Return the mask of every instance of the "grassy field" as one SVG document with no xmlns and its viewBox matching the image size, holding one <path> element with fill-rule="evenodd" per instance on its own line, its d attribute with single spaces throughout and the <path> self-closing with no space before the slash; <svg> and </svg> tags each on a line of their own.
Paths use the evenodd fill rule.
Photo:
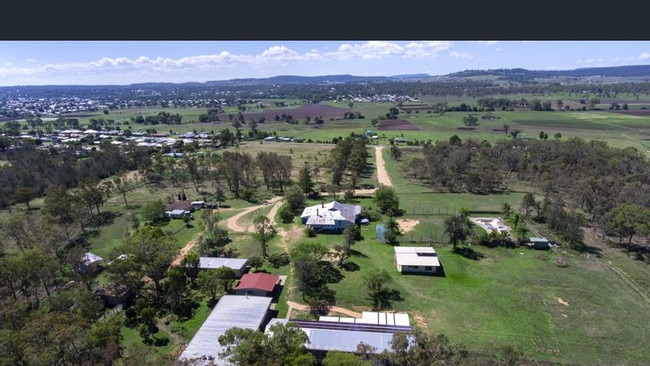
<svg viewBox="0 0 650 366">
<path fill-rule="evenodd" d="M 400 275 L 395 268 L 392 246 L 380 243 L 375 238 L 375 224 L 361 227 L 364 240 L 354 245 L 354 255 L 347 261 L 356 264 L 353 271 L 342 270 L 343 280 L 330 286 L 336 291 L 337 305 L 358 310 L 370 310 L 371 303 L 359 288 L 364 274 L 374 268 L 386 268 L 391 276 L 390 287 L 398 291 L 403 299 L 392 302 L 392 310 L 409 313 L 412 323 L 421 325 L 434 333 L 444 333 L 452 342 L 465 344 L 469 349 L 478 352 L 495 352 L 503 346 L 510 345 L 522 350 L 526 356 L 536 359 L 587 365 L 643 365 L 650 356 L 650 350 L 645 346 L 650 330 L 642 326 L 650 313 L 647 297 L 650 273 L 647 265 L 632 260 L 618 251 L 609 251 L 600 258 L 584 255 L 562 248 L 551 251 L 538 251 L 525 248 L 514 249 L 474 247 L 485 258 L 472 260 L 454 253 L 450 245 L 438 242 L 434 244 L 442 264 L 444 276 Z M 413 232 L 404 233 L 400 245 L 420 245 L 419 238 L 435 233 L 442 239 L 444 213 L 463 206 L 470 210 L 498 212 L 504 200 L 518 208 L 523 194 L 479 196 L 467 194 L 432 194 L 398 176 L 396 164 L 386 156 L 387 166 L 400 200 L 400 206 L 406 209 L 406 218 L 420 221 Z M 331 247 L 341 240 L 338 235 L 322 235 L 301 240 L 319 242 Z M 422 204 L 442 210 L 429 215 L 413 215 L 408 212 Z M 556 265 L 557 258 L 565 258 L 570 265 L 564 268 Z M 361 205 L 373 205 L 372 199 L 361 199 Z M 301 301 L 297 293 L 292 293 L 292 300 Z"/>
</svg>

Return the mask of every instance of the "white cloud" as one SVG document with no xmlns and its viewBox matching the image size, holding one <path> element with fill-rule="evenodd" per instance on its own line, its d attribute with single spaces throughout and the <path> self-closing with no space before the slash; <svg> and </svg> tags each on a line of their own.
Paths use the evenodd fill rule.
<svg viewBox="0 0 650 366">
<path fill-rule="evenodd" d="M 26 59 L 26 62 L 29 63 L 36 63 L 37 61 L 38 60 L 31 58 Z"/>
<path fill-rule="evenodd" d="M 473 41 L 473 43 L 481 44 L 486 45 L 493 45 L 498 43 L 498 41 Z"/>
<path fill-rule="evenodd" d="M 452 57 L 458 59 L 473 60 L 474 58 L 474 56 L 468 53 L 461 52 L 455 51 L 453 51 L 448 54 Z"/>
<path fill-rule="evenodd" d="M 637 57 L 641 60 L 645 60 L 650 59 L 650 53 L 649 53 L 643 52 L 645 53 L 642 53 Z"/>
</svg>

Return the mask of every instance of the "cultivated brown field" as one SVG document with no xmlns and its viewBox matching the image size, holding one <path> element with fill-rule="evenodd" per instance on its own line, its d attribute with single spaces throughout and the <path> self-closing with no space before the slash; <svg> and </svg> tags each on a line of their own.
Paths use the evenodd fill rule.
<svg viewBox="0 0 650 366">
<path fill-rule="evenodd" d="M 385 120 L 381 121 L 378 129 L 381 130 L 420 130 L 419 127 L 406 120 L 400 119 L 392 119 L 390 120 Z"/>
<path fill-rule="evenodd" d="M 333 106 L 321 104 L 307 104 L 296 108 L 274 109 L 266 109 L 259 112 L 248 112 L 244 114 L 248 118 L 254 118 L 258 119 L 264 117 L 267 123 L 275 122 L 276 115 L 282 117 L 282 114 L 290 115 L 297 120 L 305 120 L 308 115 L 312 120 L 316 117 L 321 117 L 326 124 L 331 119 L 343 119 L 345 112 L 349 112 L 349 109 L 335 107 Z"/>
</svg>

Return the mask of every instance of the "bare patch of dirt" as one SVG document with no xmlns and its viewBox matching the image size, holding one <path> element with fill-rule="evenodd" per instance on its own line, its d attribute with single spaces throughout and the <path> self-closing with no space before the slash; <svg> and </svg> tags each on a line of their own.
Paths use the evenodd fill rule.
<svg viewBox="0 0 650 366">
<path fill-rule="evenodd" d="M 428 323 L 427 325 L 426 319 L 422 314 L 415 312 L 417 313 L 413 313 L 413 318 L 415 322 L 417 327 L 423 329 L 427 329 L 428 327 Z"/>
<path fill-rule="evenodd" d="M 407 219 L 396 219 L 396 223 L 397 222 L 404 233 L 409 232 L 409 231 L 413 230 L 416 225 L 419 224 L 419 220 Z"/>
</svg>

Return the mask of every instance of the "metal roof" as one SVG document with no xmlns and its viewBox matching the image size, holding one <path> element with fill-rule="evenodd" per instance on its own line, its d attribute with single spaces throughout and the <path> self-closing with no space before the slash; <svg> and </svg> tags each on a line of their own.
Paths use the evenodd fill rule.
<svg viewBox="0 0 650 366">
<path fill-rule="evenodd" d="M 179 357 L 179 360 L 188 360 L 199 359 L 192 365 L 201 365 L 213 363 L 215 365 L 229 365 L 231 364 L 218 357 L 218 353 L 224 350 L 218 341 L 218 337 L 225 333 L 229 329 L 233 327 L 247 328 L 256 330 L 260 329 L 273 298 L 268 297 L 237 295 L 224 295 L 218 302 L 201 327 Z M 201 359 L 205 356 L 206 360 L 202 363 Z M 213 360 L 209 359 L 212 356 Z"/>
<path fill-rule="evenodd" d="M 374 352 L 379 353 L 385 350 L 391 351 L 391 342 L 394 334 L 398 332 L 406 332 L 412 329 L 410 326 L 393 326 L 370 324 L 353 324 L 322 321 L 289 320 L 283 319 L 272 319 L 266 328 L 268 332 L 269 327 L 277 322 L 286 323 L 289 321 L 295 323 L 307 334 L 309 341 L 305 346 L 309 350 L 331 351 L 356 352 L 358 345 L 362 342 L 374 348 Z"/>
<path fill-rule="evenodd" d="M 279 275 L 274 275 L 262 272 L 256 273 L 250 273 L 243 275 L 239 283 L 235 288 L 236 290 L 251 289 L 255 289 L 267 291 L 273 291 L 279 279 Z"/>
<path fill-rule="evenodd" d="M 222 267 L 228 267 L 234 270 L 241 270 L 245 266 L 248 259 L 244 258 L 232 258 L 210 257 L 200 257 L 199 268 L 204 269 L 214 269 Z"/>
<path fill-rule="evenodd" d="M 361 205 L 353 205 L 345 204 L 335 201 L 324 203 L 307 207 L 303 211 L 300 218 L 308 217 L 315 224 L 323 224 L 332 223 L 335 221 L 345 220 L 351 222 L 355 222 L 356 216 L 360 214 L 361 210 Z"/>
<path fill-rule="evenodd" d="M 441 266 L 435 250 L 431 247 L 407 247 L 395 246 L 394 248 L 396 261 L 398 266 Z"/>
<path fill-rule="evenodd" d="M 320 316 L 318 321 L 329 322 L 365 324 L 387 325 L 390 326 L 410 326 L 410 322 L 408 314 L 404 313 L 380 312 L 373 312 L 363 311 L 361 318 L 330 316 Z"/>
</svg>

